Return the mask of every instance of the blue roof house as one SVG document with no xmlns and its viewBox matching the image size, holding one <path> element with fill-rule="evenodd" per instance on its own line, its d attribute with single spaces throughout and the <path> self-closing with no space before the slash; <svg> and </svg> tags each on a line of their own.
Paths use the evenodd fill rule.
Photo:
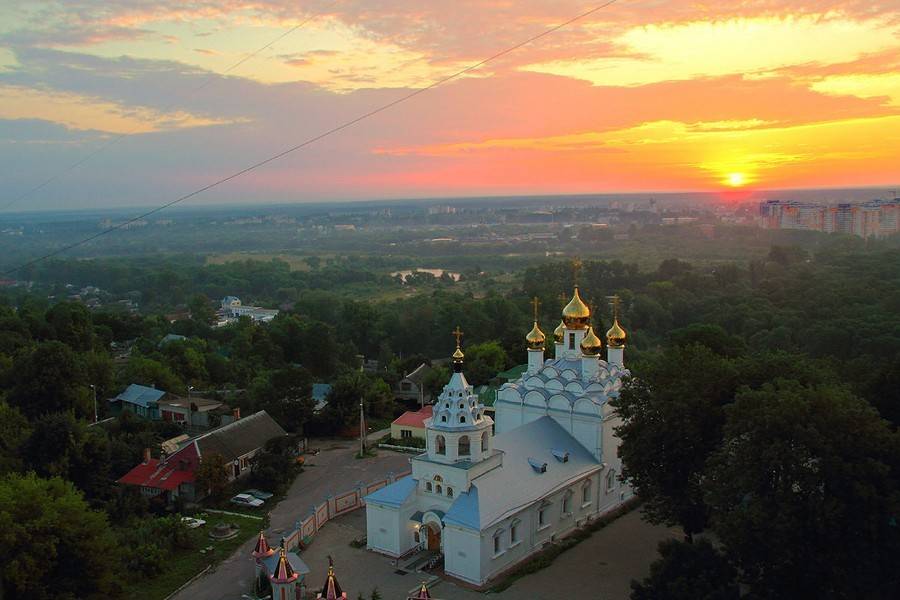
<svg viewBox="0 0 900 600">
<path fill-rule="evenodd" d="M 166 395 L 166 391 L 137 384 L 131 384 L 122 392 L 113 398 L 109 399 L 110 404 L 114 414 L 119 414 L 125 410 L 148 419 L 159 419 L 159 413 L 158 402 Z"/>
</svg>

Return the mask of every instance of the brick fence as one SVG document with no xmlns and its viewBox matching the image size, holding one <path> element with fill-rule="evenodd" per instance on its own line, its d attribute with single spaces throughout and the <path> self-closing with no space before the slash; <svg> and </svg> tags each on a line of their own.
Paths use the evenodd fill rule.
<svg viewBox="0 0 900 600">
<path fill-rule="evenodd" d="M 364 497 L 404 477 L 411 475 L 411 470 L 396 474 L 390 473 L 386 478 L 366 484 L 361 482 L 353 489 L 330 496 L 320 504 L 312 507 L 306 517 L 296 522 L 295 528 L 284 536 L 287 550 L 292 550 L 298 548 L 304 548 L 310 544 L 319 530 L 330 520 L 365 506 Z"/>
</svg>

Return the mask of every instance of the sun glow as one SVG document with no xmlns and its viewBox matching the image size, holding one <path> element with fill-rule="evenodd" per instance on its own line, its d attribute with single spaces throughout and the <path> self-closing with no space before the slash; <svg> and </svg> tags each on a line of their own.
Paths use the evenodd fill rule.
<svg viewBox="0 0 900 600">
<path fill-rule="evenodd" d="M 726 181 L 727 185 L 734 187 L 741 187 L 747 183 L 746 178 L 744 174 L 736 172 L 728 174 Z"/>
</svg>

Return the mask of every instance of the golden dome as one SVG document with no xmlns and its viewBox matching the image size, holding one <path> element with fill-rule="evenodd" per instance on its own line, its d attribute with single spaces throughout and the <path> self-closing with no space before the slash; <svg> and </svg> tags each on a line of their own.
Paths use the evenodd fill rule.
<svg viewBox="0 0 900 600">
<path fill-rule="evenodd" d="M 452 356 L 452 357 L 455 362 L 458 361 L 462 361 L 464 358 L 464 354 L 459 346 L 458 346 Z"/>
<path fill-rule="evenodd" d="M 563 343 L 565 334 L 565 324 L 562 320 L 555 330 L 554 329 L 553 335 L 556 343 Z"/>
<path fill-rule="evenodd" d="M 581 350 L 584 355 L 591 356 L 598 355 L 602 349 L 602 341 L 595 334 L 592 327 L 589 327 L 586 335 L 580 345 Z"/>
<path fill-rule="evenodd" d="M 562 311 L 562 319 L 566 326 L 571 329 L 585 329 L 589 327 L 590 310 L 580 297 L 578 286 L 575 286 L 573 298 L 571 300 Z"/>
<path fill-rule="evenodd" d="M 532 329 L 526 336 L 527 347 L 530 349 L 543 349 L 545 339 L 545 335 L 540 329 L 536 321 L 535 321 Z"/>
<path fill-rule="evenodd" d="M 606 335 L 609 348 L 622 348 L 624 347 L 627 335 L 624 329 L 620 325 L 616 317 L 611 328 L 607 331 Z"/>
</svg>

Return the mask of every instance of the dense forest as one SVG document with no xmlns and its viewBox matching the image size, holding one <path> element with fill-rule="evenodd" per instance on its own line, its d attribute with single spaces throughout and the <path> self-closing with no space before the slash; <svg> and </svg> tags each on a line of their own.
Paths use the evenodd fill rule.
<svg viewBox="0 0 900 600">
<path fill-rule="evenodd" d="M 106 416 L 106 401 L 132 382 L 223 399 L 245 411 L 268 410 L 290 433 L 331 435 L 354 427 L 360 395 L 373 418 L 390 418 L 403 408 L 394 401 L 390 386 L 421 362 L 445 357 L 453 350 L 452 328 L 464 329 L 470 379 L 482 384 L 498 371 L 525 361 L 523 337 L 531 325 L 530 297 L 540 298 L 540 324 L 547 333 L 559 323 L 560 296 L 570 294 L 576 276 L 569 261 L 542 261 L 517 273 L 504 288 L 468 287 L 438 278 L 424 278 L 411 287 L 383 274 L 380 262 L 311 259 L 301 272 L 280 261 L 207 265 L 201 261 L 150 258 L 49 262 L 32 274 L 50 293 L 14 288 L 4 292 L 0 320 L 0 527 L 0 555 L 18 557 L 3 567 L 4 592 L 9 596 L 106 598 L 119 594 L 114 575 L 125 568 L 152 578 L 166 549 L 179 543 L 178 525 L 147 516 L 155 509 L 113 483 L 140 459 L 141 450 L 178 433 L 177 428 L 126 416 L 93 426 L 95 391 L 101 420 Z M 748 261 L 699 263 L 669 258 L 650 269 L 622 261 L 586 260 L 577 278 L 584 297 L 596 305 L 595 327 L 604 332 L 610 321 L 609 295 L 622 297 L 622 323 L 630 334 L 626 360 L 634 375 L 620 401 L 626 469 L 652 520 L 684 527 L 687 548 L 666 546 L 650 579 L 636 586 L 635 597 L 686 597 L 661 593 L 674 577 L 702 579 L 712 598 L 728 598 L 741 582 L 759 597 L 847 597 L 849 586 L 875 581 L 863 596 L 888 598 L 897 588 L 895 561 L 898 551 L 900 380 L 900 250 L 834 237 L 808 247 L 772 246 L 765 255 Z M 218 298 L 238 290 L 253 290 L 256 301 L 283 309 L 270 324 L 240 321 L 221 328 L 211 325 Z M 61 299 L 62 283 L 99 286 L 116 293 L 138 292 L 143 310 L 137 313 Z M 36 566 L 49 544 L 54 566 L 78 555 L 86 564 L 84 570 L 62 570 L 49 590 Z M 130 530 L 170 527 L 154 548 L 128 552 Z M 387 289 L 406 286 L 404 295 L 368 301 L 352 293 L 358 284 Z M 315 415 L 310 395 L 314 381 L 333 384 L 327 408 Z M 379 362 L 375 373 L 359 372 L 359 355 Z M 184 306 L 174 318 L 152 308 Z M 482 270 L 473 266 L 462 278 L 477 281 Z M 439 370 L 430 385 L 437 390 L 446 373 Z M 186 339 L 161 343 L 170 332 Z M 22 544 L 40 531 L 41 543 Z M 770 490 L 777 506 L 758 495 Z M 771 538 L 759 538 L 759 528 L 771 530 Z M 808 577 L 790 577 L 808 565 Z M 814 564 L 803 558 L 823 552 Z"/>
</svg>

